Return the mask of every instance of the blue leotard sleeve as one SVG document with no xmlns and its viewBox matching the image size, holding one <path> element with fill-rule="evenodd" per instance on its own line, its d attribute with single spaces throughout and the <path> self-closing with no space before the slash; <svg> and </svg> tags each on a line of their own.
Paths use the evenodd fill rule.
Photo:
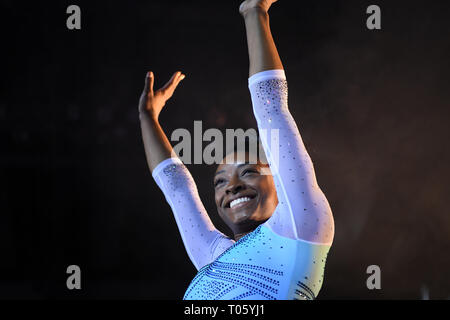
<svg viewBox="0 0 450 320">
<path fill-rule="evenodd" d="M 179 158 L 174 157 L 163 160 L 153 171 L 152 175 L 157 184 L 163 192 L 166 199 L 172 210 L 185 247 L 189 257 L 194 265 L 198 270 L 205 265 L 211 263 L 220 254 L 233 244 L 235 241 L 227 237 L 215 228 L 208 215 L 200 199 L 196 185 L 189 171 Z"/>
<path fill-rule="evenodd" d="M 332 213 L 328 202 L 317 182 L 312 161 L 307 152 L 296 124 L 288 108 L 288 90 L 286 77 L 283 69 L 276 69 L 259 72 L 248 79 L 248 83 L 261 141 L 275 182 L 279 203 L 273 215 L 266 223 L 276 234 L 293 239 L 298 239 L 321 244 L 331 244 L 334 236 L 334 223 Z"/>
</svg>

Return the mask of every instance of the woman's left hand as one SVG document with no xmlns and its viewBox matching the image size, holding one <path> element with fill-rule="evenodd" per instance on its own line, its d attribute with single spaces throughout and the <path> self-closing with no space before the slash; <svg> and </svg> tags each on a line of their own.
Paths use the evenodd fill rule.
<svg viewBox="0 0 450 320">
<path fill-rule="evenodd" d="M 140 114 L 147 114 L 153 118 L 157 120 L 161 111 L 165 104 L 167 100 L 171 98 L 174 92 L 180 81 L 184 79 L 185 75 L 180 71 L 175 72 L 170 79 L 163 87 L 159 89 L 154 92 L 153 89 L 154 81 L 154 77 L 153 72 L 149 71 L 146 76 L 145 81 L 145 86 L 139 102 L 139 110 Z"/>
</svg>

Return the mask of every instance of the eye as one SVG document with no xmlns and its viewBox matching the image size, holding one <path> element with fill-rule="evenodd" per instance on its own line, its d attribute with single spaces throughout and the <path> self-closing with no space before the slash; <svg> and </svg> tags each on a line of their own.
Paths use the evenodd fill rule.
<svg viewBox="0 0 450 320">
<path fill-rule="evenodd" d="M 250 169 L 245 169 L 242 173 L 243 176 L 248 174 L 259 173 L 256 169 L 252 169 L 248 168 Z"/>
<path fill-rule="evenodd" d="M 217 179 L 214 183 L 214 187 L 217 187 L 218 185 L 223 183 L 224 181 L 224 179 Z"/>
</svg>

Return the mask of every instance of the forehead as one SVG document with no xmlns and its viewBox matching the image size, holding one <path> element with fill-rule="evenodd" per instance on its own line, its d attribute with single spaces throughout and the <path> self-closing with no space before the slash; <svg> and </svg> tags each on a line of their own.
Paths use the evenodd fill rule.
<svg viewBox="0 0 450 320">
<path fill-rule="evenodd" d="M 255 164 L 259 163 L 259 158 L 257 154 L 258 153 L 251 153 L 247 151 L 235 151 L 227 154 L 223 159 L 221 164 L 228 164 L 235 165 L 244 163 Z"/>
<path fill-rule="evenodd" d="M 245 167 L 250 166 L 248 167 L 255 166 L 259 166 L 259 163 L 239 162 L 235 162 L 233 163 L 225 163 L 219 164 L 216 170 L 216 174 L 229 171 L 236 170 L 242 167 Z"/>
<path fill-rule="evenodd" d="M 233 151 L 226 155 L 216 169 L 215 174 L 216 175 L 223 172 L 228 172 L 233 171 L 245 166 L 248 167 L 255 167 L 255 166 L 259 167 L 261 163 L 257 155 L 253 153 L 249 153 L 248 151 Z"/>
</svg>

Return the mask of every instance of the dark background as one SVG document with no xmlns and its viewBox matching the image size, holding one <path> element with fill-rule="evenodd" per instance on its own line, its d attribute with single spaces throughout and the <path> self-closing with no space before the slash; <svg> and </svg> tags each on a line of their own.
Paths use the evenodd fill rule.
<svg viewBox="0 0 450 320">
<path fill-rule="evenodd" d="M 203 120 L 203 128 L 256 128 L 247 86 L 248 62 L 244 22 L 238 12 L 240 1 L 172 1 L 87 1 L 21 2 L 1 1 L 2 58 L 0 112 L 0 298 L 75 298 L 180 299 L 196 272 L 185 252 L 172 213 L 151 176 L 145 160 L 136 106 L 148 70 L 155 72 L 155 87 L 161 87 L 177 69 L 187 74 L 160 117 L 161 123 L 168 135 L 178 127 L 193 131 L 194 120 Z M 328 261 L 320 299 L 450 299 L 450 217 L 448 208 L 449 158 L 449 107 L 450 7 L 447 1 L 278 1 L 270 11 L 272 31 L 289 81 L 289 105 L 315 167 L 317 179 L 333 210 L 337 229 Z M 228 233 L 217 217 L 213 200 L 212 173 L 215 166 L 189 165 L 204 203 L 217 227 Z M 372 32 L 366 28 L 366 7 L 377 3 L 382 9 L 382 30 Z M 66 289 L 66 268 L 73 263 L 82 269 L 82 291 Z M 71 4 L 80 5 L 82 30 L 66 29 L 66 8 Z M 381 266 L 381 290 L 366 289 L 366 268 L 373 264 Z"/>
</svg>

